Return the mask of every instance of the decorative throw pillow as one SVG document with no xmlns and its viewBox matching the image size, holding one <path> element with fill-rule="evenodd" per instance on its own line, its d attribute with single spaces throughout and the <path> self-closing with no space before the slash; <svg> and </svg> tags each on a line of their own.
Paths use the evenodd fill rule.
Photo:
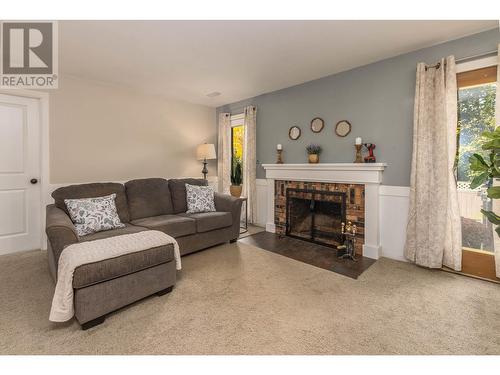
<svg viewBox="0 0 500 375">
<path fill-rule="evenodd" d="M 115 203 L 116 194 L 112 194 L 107 196 L 93 198 L 73 199 L 66 199 L 64 200 L 71 219 L 75 225 L 78 236 L 82 236 L 93 233 L 117 228 L 121 228 L 125 226 L 120 220 L 117 211 Z"/>
<path fill-rule="evenodd" d="M 186 188 L 187 213 L 212 212 L 216 211 L 215 207 L 214 198 L 214 192 L 213 187 L 209 186 L 199 186 L 195 185 L 185 184 Z"/>
</svg>

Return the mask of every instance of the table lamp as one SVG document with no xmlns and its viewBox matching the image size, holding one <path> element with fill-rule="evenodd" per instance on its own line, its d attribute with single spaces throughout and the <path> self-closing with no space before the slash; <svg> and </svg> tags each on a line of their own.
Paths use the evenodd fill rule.
<svg viewBox="0 0 500 375">
<path fill-rule="evenodd" d="M 197 160 L 202 160 L 203 162 L 203 167 L 202 171 L 205 181 L 207 178 L 208 171 L 207 166 L 207 160 L 209 160 L 216 159 L 216 155 L 215 148 L 214 144 L 209 144 L 205 143 L 198 146 L 196 154 L 197 154 Z"/>
</svg>

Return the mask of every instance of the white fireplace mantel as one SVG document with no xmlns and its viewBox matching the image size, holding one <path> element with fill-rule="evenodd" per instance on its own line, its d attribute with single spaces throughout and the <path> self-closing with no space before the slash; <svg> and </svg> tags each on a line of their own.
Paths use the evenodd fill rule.
<svg viewBox="0 0 500 375">
<path fill-rule="evenodd" d="M 379 187 L 382 182 L 383 172 L 387 165 L 384 163 L 320 163 L 316 164 L 263 164 L 262 167 L 266 170 L 268 210 L 267 217 L 266 230 L 275 233 L 274 214 L 275 180 L 305 181 L 338 183 L 365 184 L 365 243 L 363 246 L 363 255 L 370 258 L 379 259 L 381 252 L 380 240 L 379 207 Z"/>
</svg>

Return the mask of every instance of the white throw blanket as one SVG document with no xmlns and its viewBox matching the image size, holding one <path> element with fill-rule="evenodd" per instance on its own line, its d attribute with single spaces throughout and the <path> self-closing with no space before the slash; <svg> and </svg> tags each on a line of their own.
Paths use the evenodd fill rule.
<svg viewBox="0 0 500 375">
<path fill-rule="evenodd" d="M 76 268 L 82 265 L 96 262 L 132 253 L 170 244 L 174 244 L 174 253 L 177 271 L 181 269 L 181 263 L 179 247 L 177 241 L 172 237 L 162 232 L 153 230 L 149 230 L 136 233 L 123 235 L 91 241 L 73 244 L 65 248 L 62 252 L 59 259 L 57 281 L 52 304 L 49 320 L 55 322 L 63 322 L 72 318 L 74 314 L 73 291 L 73 275 Z"/>
</svg>

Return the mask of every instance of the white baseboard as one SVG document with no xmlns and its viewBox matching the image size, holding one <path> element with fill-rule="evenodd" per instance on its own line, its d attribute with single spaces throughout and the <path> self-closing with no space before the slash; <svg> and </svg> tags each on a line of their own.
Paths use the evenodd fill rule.
<svg viewBox="0 0 500 375">
<path fill-rule="evenodd" d="M 379 259 L 381 256 L 381 246 L 376 246 L 366 245 L 367 244 L 363 245 L 363 256 L 373 259 Z"/>
<path fill-rule="evenodd" d="M 265 226 L 267 232 L 274 233 L 275 233 L 275 224 L 273 223 L 267 223 Z"/>
</svg>

